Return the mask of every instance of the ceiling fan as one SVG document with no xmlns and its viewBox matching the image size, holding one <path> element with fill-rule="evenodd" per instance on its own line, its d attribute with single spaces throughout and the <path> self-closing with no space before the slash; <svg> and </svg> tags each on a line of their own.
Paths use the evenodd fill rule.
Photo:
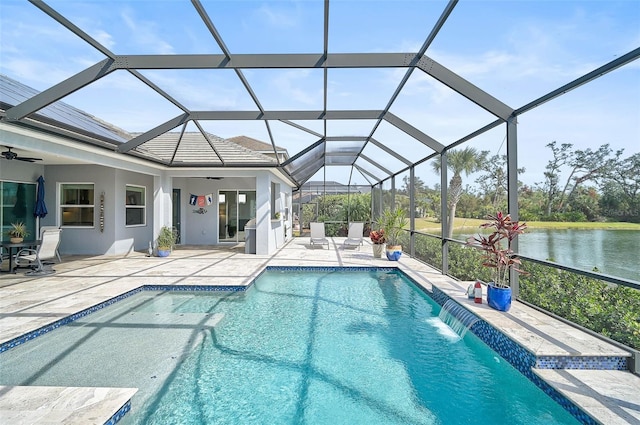
<svg viewBox="0 0 640 425">
<path fill-rule="evenodd" d="M 33 162 L 37 161 L 42 160 L 41 158 L 23 157 L 19 156 L 16 152 L 11 151 L 11 147 L 7 147 L 8 150 L 1 153 L 1 154 L 5 159 L 10 160 L 18 160 L 28 162 Z"/>
</svg>

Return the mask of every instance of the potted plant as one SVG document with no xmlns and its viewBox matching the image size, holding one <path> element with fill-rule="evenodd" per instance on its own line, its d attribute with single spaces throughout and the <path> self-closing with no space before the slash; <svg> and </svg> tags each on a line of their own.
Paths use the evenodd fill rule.
<svg viewBox="0 0 640 425">
<path fill-rule="evenodd" d="M 487 302 L 489 306 L 500 311 L 509 311 L 511 304 L 511 289 L 509 285 L 509 276 L 511 268 L 519 273 L 527 273 L 517 267 L 521 265 L 520 259 L 514 257 L 510 247 L 512 242 L 517 235 L 524 233 L 527 227 L 526 223 L 521 223 L 511 220 L 510 214 L 499 212 L 494 216 L 487 216 L 488 222 L 482 224 L 479 228 L 492 228 L 493 232 L 488 235 L 479 235 L 468 239 L 467 244 L 478 248 L 483 251 L 483 261 L 482 265 L 493 269 L 493 282 L 487 283 Z"/>
<path fill-rule="evenodd" d="M 370 238 L 373 245 L 373 256 L 376 258 L 380 258 L 382 254 L 382 250 L 386 241 L 384 230 L 380 229 L 381 230 L 374 230 L 370 232 Z"/>
<path fill-rule="evenodd" d="M 177 233 L 175 229 L 167 226 L 163 226 L 160 230 L 159 234 L 156 240 L 157 248 L 157 255 L 160 257 L 167 257 L 175 246 L 175 242 L 177 237 Z"/>
<path fill-rule="evenodd" d="M 386 209 L 381 215 L 378 220 L 378 226 L 383 230 L 386 241 L 386 255 L 389 260 L 393 261 L 397 261 L 400 257 L 402 253 L 402 247 L 400 244 L 400 235 L 402 234 L 407 223 L 406 213 L 404 209 L 400 208 L 396 208 L 395 210 Z"/>
<path fill-rule="evenodd" d="M 24 238 L 29 235 L 26 225 L 22 222 L 11 223 L 11 229 L 6 232 L 10 237 L 10 243 L 19 243 L 23 242 Z"/>
</svg>

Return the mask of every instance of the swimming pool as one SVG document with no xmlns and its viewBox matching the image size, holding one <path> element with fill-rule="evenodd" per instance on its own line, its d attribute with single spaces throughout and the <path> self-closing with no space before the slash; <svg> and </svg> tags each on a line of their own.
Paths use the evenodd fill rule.
<svg viewBox="0 0 640 425">
<path fill-rule="evenodd" d="M 578 421 L 469 332 L 461 341 L 438 321 L 439 306 L 399 272 L 351 271 L 286 271 L 265 271 L 246 293 L 144 291 L 0 355 L 0 385 L 120 386 L 141 388 L 132 401 L 132 409 L 121 422 L 125 424 L 412 424 L 482 423 L 501 424 L 574 424 Z"/>
</svg>

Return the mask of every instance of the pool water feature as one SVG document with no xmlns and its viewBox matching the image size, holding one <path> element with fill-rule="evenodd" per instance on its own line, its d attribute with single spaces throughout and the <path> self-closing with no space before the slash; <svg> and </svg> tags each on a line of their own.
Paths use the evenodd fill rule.
<svg viewBox="0 0 640 425">
<path fill-rule="evenodd" d="M 121 422 L 125 424 L 440 424 L 452 423 L 531 424 L 578 424 L 573 417 L 472 334 L 455 338 L 443 331 L 438 315 L 440 307 L 401 273 L 393 271 L 284 271 L 264 272 L 245 293 L 144 291 L 0 355 L 0 385 L 120 386 L 141 388 L 132 401 L 132 409 Z"/>
<path fill-rule="evenodd" d="M 478 317 L 452 299 L 450 299 L 444 303 L 437 318 L 457 335 L 462 339 L 466 333 L 474 324 L 480 320 Z M 438 326 L 436 318 L 432 320 L 434 326 Z"/>
</svg>

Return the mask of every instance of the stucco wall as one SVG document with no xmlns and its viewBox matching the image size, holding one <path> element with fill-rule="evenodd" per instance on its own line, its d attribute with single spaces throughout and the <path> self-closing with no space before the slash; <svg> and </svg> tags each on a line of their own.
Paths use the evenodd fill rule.
<svg viewBox="0 0 640 425">
<path fill-rule="evenodd" d="M 255 178 L 249 177 L 226 177 L 220 180 L 212 180 L 201 178 L 173 178 L 173 187 L 181 190 L 181 198 L 180 203 L 182 244 L 197 245 L 212 245 L 218 243 L 218 192 L 229 190 L 255 190 Z M 201 195 L 213 194 L 213 204 L 204 207 L 205 214 L 194 213 L 200 207 L 189 205 L 190 194 Z"/>
<path fill-rule="evenodd" d="M 153 178 L 147 175 L 94 165 L 71 165 L 55 166 L 45 166 L 46 202 L 50 213 L 41 224 L 60 225 L 59 191 L 60 183 L 94 183 L 94 226 L 90 228 L 63 228 L 61 239 L 60 250 L 62 254 L 98 255 L 103 254 L 122 254 L 135 250 L 145 250 L 153 236 L 152 231 L 153 207 L 151 194 L 153 193 Z M 125 227 L 125 187 L 127 183 L 146 187 L 147 223 L 141 227 Z M 101 233 L 99 216 L 100 212 L 100 196 L 104 191 L 104 228 Z"/>
<path fill-rule="evenodd" d="M 115 219 L 115 241 L 111 251 L 118 253 L 146 250 L 148 247 L 149 242 L 153 240 L 153 201 L 152 194 L 154 189 L 152 176 L 121 170 L 115 170 L 115 210 L 114 215 Z M 126 185 L 132 185 L 145 187 L 146 204 L 145 224 L 141 226 L 126 226 L 125 216 L 126 194 Z"/>
<path fill-rule="evenodd" d="M 37 162 L 31 163 L 22 161 L 14 160 L 9 161 L 4 159 L 0 159 L 0 180 L 28 183 L 35 183 L 37 179 L 40 175 L 44 175 L 44 167 Z M 0 148 L 2 151 L 6 150 L 3 145 L 0 144 Z"/>
</svg>

